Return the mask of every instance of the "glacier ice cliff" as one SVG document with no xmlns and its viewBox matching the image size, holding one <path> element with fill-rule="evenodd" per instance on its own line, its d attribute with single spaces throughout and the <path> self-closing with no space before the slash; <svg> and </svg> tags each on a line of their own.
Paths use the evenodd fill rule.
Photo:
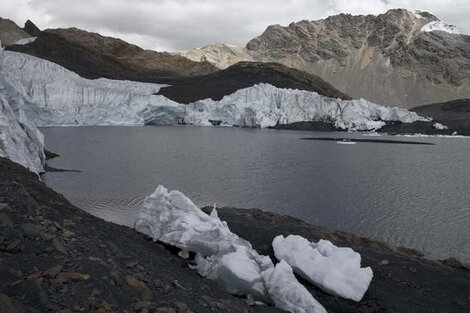
<svg viewBox="0 0 470 313">
<path fill-rule="evenodd" d="M 24 54 L 13 52 L 5 52 L 5 73 L 8 79 L 28 102 L 24 109 L 26 114 L 39 126 L 108 125 L 172 125 L 180 123 L 199 125 L 212 125 L 211 120 L 219 121 L 223 125 L 235 125 L 245 127 L 267 127 L 304 121 L 319 121 L 332 122 L 338 129 L 353 130 L 367 130 L 380 129 L 388 120 L 409 123 L 426 119 L 404 109 L 384 107 L 362 99 L 346 101 L 326 97 L 314 92 L 277 88 L 266 83 L 239 90 L 217 102 L 210 99 L 198 101 L 188 105 L 180 104 L 155 94 L 165 85 L 103 79 L 91 80 L 85 79 L 70 71 L 54 63 Z"/>
<path fill-rule="evenodd" d="M 29 105 L 18 91 L 9 83 L 4 74 L 5 63 L 3 50 L 0 49 L 0 156 L 5 157 L 24 166 L 33 172 L 39 173 L 44 171 L 45 156 L 44 153 L 44 140 L 42 135 L 32 122 L 29 121 L 22 109 Z"/>
</svg>

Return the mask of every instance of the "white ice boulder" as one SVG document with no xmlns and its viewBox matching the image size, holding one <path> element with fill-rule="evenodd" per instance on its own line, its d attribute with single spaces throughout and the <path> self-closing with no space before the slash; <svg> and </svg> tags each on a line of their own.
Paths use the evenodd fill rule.
<svg viewBox="0 0 470 313">
<path fill-rule="evenodd" d="M 309 292 L 298 282 L 287 264 L 275 268 L 269 256 L 263 256 L 253 249 L 250 243 L 230 231 L 226 223 L 220 220 L 215 210 L 209 215 L 201 210 L 179 191 L 169 191 L 160 185 L 154 193 L 145 199 L 134 226 L 136 230 L 149 236 L 155 240 L 177 247 L 183 250 L 182 256 L 187 256 L 187 252 L 196 252 L 196 269 L 201 276 L 215 281 L 232 294 L 251 297 L 257 300 L 275 304 L 293 313 L 321 313 L 325 312 Z"/>
<path fill-rule="evenodd" d="M 149 236 L 155 241 L 159 241 L 179 248 L 183 250 L 198 253 L 204 256 L 208 256 L 223 253 L 234 252 L 239 245 L 252 248 L 250 243 L 240 238 L 229 230 L 227 224 L 216 218 L 205 213 L 201 210 L 188 198 L 182 193 L 175 190 L 170 192 L 164 187 L 160 185 L 153 194 L 147 197 L 144 201 L 135 224 L 136 230 Z"/>
<path fill-rule="evenodd" d="M 276 268 L 270 268 L 262 273 L 269 296 L 272 298 L 276 306 L 277 307 L 286 311 L 294 313 L 327 313 L 325 309 L 296 278 L 293 273 L 292 268 L 283 260 L 274 267 Z"/>
<path fill-rule="evenodd" d="M 331 294 L 356 301 L 361 301 L 371 282 L 373 275 L 371 267 L 361 268 L 361 255 L 350 248 L 337 247 L 327 240 L 321 240 L 317 243 L 311 242 L 301 236 L 291 235 L 285 237 L 281 235 L 276 237 L 272 243 L 275 255 L 277 259 L 286 261 L 293 269 L 298 274 L 319 288 Z"/>
<path fill-rule="evenodd" d="M 211 256 L 206 258 L 199 255 L 197 257 L 197 267 L 198 273 L 202 276 L 218 282 L 220 285 L 225 286 L 226 290 L 232 294 L 241 296 L 246 295 L 250 295 L 255 299 L 266 302 L 270 302 L 267 293 L 262 275 L 262 271 L 273 268 L 273 263 L 269 257 L 259 255 L 255 250 L 242 246 L 237 246 L 236 250 L 230 253 Z"/>
<path fill-rule="evenodd" d="M 160 185 L 153 194 L 145 199 L 135 225 L 136 230 L 149 236 L 155 241 L 159 241 L 179 248 L 186 252 L 193 252 L 197 254 L 197 269 L 200 275 L 218 282 L 229 292 L 236 295 L 252 295 L 256 300 L 267 301 L 268 297 L 262 280 L 261 271 L 274 266 L 269 258 L 261 256 L 253 249 L 248 241 L 242 239 L 230 231 L 226 223 L 219 219 L 215 211 L 210 216 L 198 208 L 192 201 L 179 191 L 169 191 Z"/>
</svg>

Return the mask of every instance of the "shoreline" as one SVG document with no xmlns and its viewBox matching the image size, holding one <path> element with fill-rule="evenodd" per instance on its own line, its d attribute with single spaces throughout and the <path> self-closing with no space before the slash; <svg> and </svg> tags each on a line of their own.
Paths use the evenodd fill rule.
<svg viewBox="0 0 470 313">
<path fill-rule="evenodd" d="M 293 124 L 281 125 L 282 127 L 275 126 L 262 128 L 250 127 L 242 127 L 230 125 L 231 126 L 223 125 L 218 126 L 212 125 L 192 125 L 188 124 L 184 125 L 156 125 L 134 124 L 125 124 L 121 125 L 66 125 L 44 126 L 37 127 L 38 129 L 59 128 L 70 128 L 93 127 L 103 128 L 110 127 L 200 127 L 223 128 L 241 128 L 255 130 L 272 130 L 277 131 L 282 130 L 293 131 L 316 132 L 323 133 L 330 132 L 359 134 L 363 136 L 378 136 L 376 137 L 385 136 L 395 137 L 418 138 L 441 138 L 464 139 L 470 139 L 470 133 L 465 135 L 453 135 L 447 132 L 436 131 L 435 133 L 415 132 L 405 132 L 383 131 L 381 129 L 373 130 L 346 130 L 333 128 L 332 125 L 326 126 L 321 125 L 317 127 L 309 128 L 311 127 L 294 127 Z M 300 122 L 303 123 L 310 123 L 308 122 Z"/>
<path fill-rule="evenodd" d="M 155 243 L 132 229 L 103 221 L 73 206 L 62 196 L 56 193 L 38 180 L 37 176 L 11 161 L 0 159 L 0 228 L 5 235 L 0 243 L 0 288 L 0 304 L 9 303 L 20 312 L 75 310 L 133 312 L 281 312 L 271 306 L 249 306 L 244 299 L 231 296 L 210 280 L 204 279 L 188 268 L 188 261 L 179 258 L 161 244 Z M 357 303 L 328 295 L 309 285 L 304 284 L 326 308 L 330 312 L 429 312 L 433 310 L 456 313 L 470 311 L 470 272 L 433 261 L 425 259 L 409 249 L 394 248 L 379 242 L 336 231 L 328 231 L 294 218 L 253 209 L 218 208 L 220 217 L 227 222 L 231 230 L 252 243 L 254 248 L 260 253 L 273 256 L 271 242 L 275 234 L 299 234 L 311 240 L 326 238 L 341 246 L 347 245 L 362 254 L 364 266 L 371 266 L 374 271 L 374 279 L 362 302 Z"/>
</svg>

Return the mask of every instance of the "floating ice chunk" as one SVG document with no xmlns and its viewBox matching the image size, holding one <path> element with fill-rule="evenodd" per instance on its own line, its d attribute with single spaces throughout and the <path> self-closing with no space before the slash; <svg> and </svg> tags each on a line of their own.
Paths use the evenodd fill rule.
<svg viewBox="0 0 470 313">
<path fill-rule="evenodd" d="M 361 268 L 361 256 L 350 248 L 341 248 L 337 247 L 327 240 L 321 240 L 317 243 L 311 242 L 300 236 L 294 235 L 290 235 L 285 238 L 281 235 L 276 237 L 273 241 L 274 252 L 277 259 L 286 261 L 294 270 L 298 274 L 326 292 L 352 300 L 359 301 L 362 299 L 369 286 L 373 276 L 371 267 Z"/>
<path fill-rule="evenodd" d="M 448 128 L 448 127 L 442 124 L 438 123 L 434 123 L 433 126 L 436 130 L 447 130 Z"/>
<path fill-rule="evenodd" d="M 292 269 L 285 261 L 281 260 L 281 262 L 277 264 L 275 268 L 270 268 L 262 273 L 266 286 L 269 295 L 273 300 L 276 306 L 281 309 L 294 313 L 324 313 L 328 312 L 324 308 L 310 293 L 303 285 L 299 283 L 293 273 Z"/>
</svg>

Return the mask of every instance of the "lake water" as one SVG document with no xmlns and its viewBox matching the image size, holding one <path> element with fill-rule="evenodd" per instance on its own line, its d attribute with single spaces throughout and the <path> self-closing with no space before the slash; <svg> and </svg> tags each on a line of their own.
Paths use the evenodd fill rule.
<svg viewBox="0 0 470 313">
<path fill-rule="evenodd" d="M 132 227 L 139 206 L 145 196 L 153 192 L 159 184 L 182 191 L 198 205 L 233 206 L 243 208 L 257 208 L 295 216 L 311 223 L 417 249 L 434 258 L 445 258 L 453 256 L 470 263 L 470 139 L 438 138 L 367 137 L 353 133 L 335 133 L 204 127 L 83 127 L 79 128 L 43 128 L 47 148 L 62 156 L 48 162 L 53 167 L 80 170 L 80 172 L 57 172 L 44 174 L 44 182 L 85 210 L 101 218 Z M 371 139 L 407 140 L 431 143 L 435 145 L 420 145 L 375 143 L 339 144 L 335 141 L 301 140 L 306 137 L 341 137 Z"/>
</svg>

